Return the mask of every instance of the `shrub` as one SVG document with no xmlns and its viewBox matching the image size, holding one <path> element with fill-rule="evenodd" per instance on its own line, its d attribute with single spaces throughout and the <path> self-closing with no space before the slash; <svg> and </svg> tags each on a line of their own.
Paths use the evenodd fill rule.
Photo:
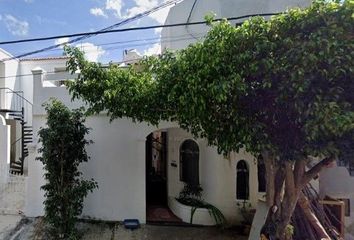
<svg viewBox="0 0 354 240">
<path fill-rule="evenodd" d="M 98 186 L 94 180 L 83 180 L 82 174 L 79 170 L 79 165 L 83 162 L 87 162 L 89 158 L 84 147 L 90 143 L 85 139 L 85 135 L 89 133 L 89 129 L 84 124 L 85 120 L 82 109 L 79 109 L 71 111 L 60 102 L 52 99 L 51 103 L 44 105 L 47 112 L 47 127 L 39 129 L 39 142 L 43 144 L 39 151 L 42 155 L 36 159 L 43 163 L 45 172 L 44 176 L 47 183 L 41 187 L 45 192 L 45 213 L 44 220 L 48 228 L 49 237 L 53 239 L 68 239 L 72 240 L 80 238 L 75 228 L 78 216 L 82 213 L 84 198 Z"/>
</svg>

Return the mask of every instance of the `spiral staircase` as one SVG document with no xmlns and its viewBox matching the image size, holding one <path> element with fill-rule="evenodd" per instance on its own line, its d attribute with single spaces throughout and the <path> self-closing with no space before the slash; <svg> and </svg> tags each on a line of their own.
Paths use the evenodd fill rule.
<svg viewBox="0 0 354 240">
<path fill-rule="evenodd" d="M 11 144 L 11 150 L 10 163 L 9 170 L 11 174 L 22 175 L 24 174 L 24 164 L 25 160 L 29 153 L 28 148 L 28 144 L 33 141 L 33 132 L 32 127 L 28 121 L 30 119 L 29 116 L 32 112 L 32 108 L 33 104 L 24 97 L 22 91 L 14 91 L 9 88 L 0 88 L 0 114 L 4 116 L 7 120 L 13 120 L 17 123 L 15 124 L 16 132 L 16 136 L 15 140 Z"/>
</svg>

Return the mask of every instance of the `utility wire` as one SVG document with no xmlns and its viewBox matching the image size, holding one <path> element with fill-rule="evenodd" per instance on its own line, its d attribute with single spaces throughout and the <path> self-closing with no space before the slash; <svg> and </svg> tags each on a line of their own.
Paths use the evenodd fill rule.
<svg viewBox="0 0 354 240">
<path fill-rule="evenodd" d="M 100 31 L 80 33 L 64 35 L 60 35 L 49 37 L 29 39 L 19 40 L 4 42 L 0 42 L 0 44 L 13 44 L 21 42 L 26 42 L 41 41 L 66 37 L 84 36 L 89 35 L 89 36 L 96 35 L 105 34 L 107 33 L 124 32 L 142 30 L 161 28 L 168 27 L 175 27 L 191 25 L 199 25 L 207 23 L 207 21 L 198 21 L 196 22 L 182 23 L 170 24 L 160 25 L 156 25 L 141 27 L 118 29 Z M 282 14 L 280 13 L 264 13 L 262 14 L 250 14 L 238 17 L 234 17 L 214 19 L 213 22 L 220 21 L 225 19 L 230 21 L 243 19 L 246 18 L 258 16 L 272 16 Z M 1 61 L 6 61 L 16 59 L 50 50 L 59 47 L 57 46 L 65 45 L 65 43 L 60 44 L 52 46 L 39 50 L 27 53 L 9 58 L 2 59 Z M 67 42 L 72 44 L 72 41 Z M 238 26 L 243 23 L 239 23 Z"/>
<path fill-rule="evenodd" d="M 26 74 L 13 75 L 9 76 L 0 77 L 0 79 L 13 78 L 22 77 L 31 76 L 34 74 L 30 73 L 26 73 Z M 119 65 L 125 63 L 130 63 L 143 58 L 135 58 L 133 59 L 123 61 L 113 62 L 113 64 L 117 64 Z M 62 70 L 58 71 L 52 71 L 46 72 L 44 73 L 48 75 L 52 74 L 55 74 L 64 72 L 68 72 L 65 70 Z M 190 37 L 187 37 L 189 38 L 183 38 L 172 40 L 171 41 L 171 42 L 185 40 L 189 40 L 194 38 Z M 107 48 L 107 50 L 117 49 L 119 48 L 115 48 L 111 47 L 113 48 Z M 157 43 L 160 41 L 156 42 Z M 147 43 L 146 45 L 148 45 Z"/>
<path fill-rule="evenodd" d="M 109 33 L 124 32 L 142 30 L 161 28 L 168 27 L 173 27 L 193 25 L 199 25 L 207 23 L 207 21 L 198 21 L 196 22 L 180 23 L 160 25 L 154 25 L 142 27 L 125 28 L 121 29 L 103 30 L 88 32 L 75 33 L 73 34 L 59 35 L 47 37 L 36 38 L 17 40 L 0 42 L 0 45 L 11 44 L 39 41 L 53 40 L 55 39 L 82 36 L 88 36 L 99 35 Z M 271 16 L 281 14 L 279 13 L 265 13 L 261 14 L 253 14 L 245 15 L 238 17 L 220 18 L 212 20 L 213 22 L 220 21 L 225 19 L 229 21 L 238 20 L 245 18 L 260 16 Z M 55 46 L 58 47 L 64 45 L 68 43 L 71 43 L 75 40 L 72 40 L 65 43 L 62 43 Z"/>
<path fill-rule="evenodd" d="M 190 22 L 191 17 L 196 4 L 198 0 L 195 0 L 193 4 L 189 14 L 186 22 L 188 22 L 186 23 Z M 190 31 L 188 27 L 189 26 L 186 26 L 186 30 L 190 35 L 191 36 L 196 39 L 197 39 Z"/>
<path fill-rule="evenodd" d="M 152 13 L 162 9 L 173 4 L 175 4 L 182 0 L 171 0 L 144 12 L 131 17 L 124 20 L 108 27 L 102 29 L 98 31 L 88 32 L 81 34 L 72 34 L 53 37 L 38 38 L 30 39 L 16 40 L 12 41 L 0 42 L 0 45 L 9 44 L 21 43 L 26 42 L 41 41 L 61 38 L 66 37 L 79 37 L 74 39 L 73 39 L 63 43 L 57 44 L 44 48 L 19 55 L 8 58 L 2 59 L 0 61 L 6 61 L 16 59 L 50 50 L 62 46 L 83 40 L 88 38 L 102 33 L 106 31 L 112 31 L 112 29 L 116 28 L 134 21 L 149 15 Z"/>
<path fill-rule="evenodd" d="M 172 37 L 157 37 L 151 38 L 137 39 L 133 39 L 124 41 L 106 42 L 95 44 L 95 46 L 104 46 L 121 44 L 122 48 L 125 47 L 131 47 L 148 45 L 161 42 L 162 43 L 170 41 L 175 41 L 192 39 L 189 34 L 181 34 L 183 35 L 179 35 Z M 90 47 L 81 46 L 83 47 L 80 46 L 80 48 L 84 49 L 85 53 L 92 52 L 96 51 L 97 50 L 89 51 L 85 50 L 85 49 Z M 200 37 L 204 36 L 206 32 L 202 32 L 195 34 Z M 64 51 L 61 49 L 55 49 L 47 50 L 53 52 Z M 102 48 L 105 50 L 109 50 L 111 48 Z M 138 43 L 136 44 L 129 44 L 128 46 L 128 43 Z M 16 53 L 19 54 L 24 54 L 22 53 Z M 139 43 L 139 42 L 143 42 L 144 43 Z"/>
<path fill-rule="evenodd" d="M 30 76 L 34 75 L 31 73 L 27 73 L 25 74 L 21 74 L 8 76 L 0 77 L 0 79 L 13 78 L 29 76 Z M 117 64 L 119 65 L 125 63 L 130 63 L 135 61 L 138 60 L 142 59 L 144 56 L 140 57 L 142 58 L 136 58 L 128 60 L 123 61 L 113 62 L 113 64 Z M 171 42 L 174 42 L 184 40 L 189 40 L 194 38 L 188 37 L 184 37 L 186 38 L 182 38 L 171 40 Z M 53 71 L 45 72 L 45 74 L 55 74 L 63 72 L 68 72 L 65 70 L 62 70 L 58 71 Z M 107 48 L 107 50 L 119 49 L 120 47 L 110 47 L 112 48 Z M 152 43 L 147 43 L 149 44 L 139 44 L 142 45 L 149 45 Z M 184 35 L 180 35 L 183 36 L 189 36 L 186 34 Z M 155 42 L 157 43 L 161 42 L 159 41 Z M 122 47 L 123 49 L 124 47 L 124 46 Z M 137 46 L 136 44 L 135 46 Z"/>
</svg>

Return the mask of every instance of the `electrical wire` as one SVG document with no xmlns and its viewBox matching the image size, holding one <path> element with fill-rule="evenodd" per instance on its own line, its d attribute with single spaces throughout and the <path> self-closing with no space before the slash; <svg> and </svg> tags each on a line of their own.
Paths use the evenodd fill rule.
<svg viewBox="0 0 354 240">
<path fill-rule="evenodd" d="M 81 41 L 88 38 L 103 33 L 101 32 L 111 31 L 116 28 L 134 21 L 149 15 L 152 13 L 162 9 L 166 7 L 181 1 L 182 0 L 171 0 L 144 12 L 131 17 L 124 20 L 108 27 L 102 29 L 98 31 L 88 32 L 84 34 L 76 34 L 62 35 L 62 37 L 58 36 L 52 37 L 37 38 L 29 39 L 25 39 L 12 41 L 0 42 L 0 45 L 9 44 L 22 43 L 26 42 L 41 41 L 61 38 L 66 37 L 79 37 L 68 41 L 57 44 L 44 48 L 19 55 L 8 58 L 2 59 L 0 61 L 7 61 L 20 58 L 39 53 L 53 49 L 63 46 L 67 44 L 71 44 L 75 42 Z"/>
<path fill-rule="evenodd" d="M 13 78 L 22 77 L 31 76 L 34 74 L 30 73 L 26 73 L 26 74 L 13 75 L 9 76 L 0 77 L 0 79 Z M 123 61 L 119 61 L 112 64 L 115 64 L 119 65 L 121 64 L 134 62 L 134 61 L 142 59 L 143 58 L 136 58 L 132 59 Z M 46 72 L 44 73 L 48 75 L 52 74 L 55 74 L 63 72 L 68 72 L 65 70 L 62 70 L 58 71 L 54 71 Z M 187 38 L 182 38 L 171 40 L 171 42 L 185 40 L 189 40 L 194 38 L 188 37 L 189 38 L 185 37 Z M 119 48 L 113 47 L 105 49 L 107 50 L 112 50 L 114 49 L 125 48 L 120 46 Z M 157 43 L 161 42 L 159 41 L 155 42 Z M 88 52 L 90 52 L 89 50 Z M 24 60 L 26 60 L 25 58 Z"/>
<path fill-rule="evenodd" d="M 123 41 L 107 42 L 95 44 L 95 46 L 101 47 L 104 46 L 120 44 L 128 43 L 143 42 L 145 42 L 141 44 L 125 45 L 120 45 L 123 47 L 128 47 L 141 46 L 162 42 L 167 42 L 170 40 L 174 41 L 176 39 L 186 40 L 187 39 L 191 39 L 189 34 L 183 34 L 178 36 L 170 37 L 158 37 L 150 38 L 138 39 L 134 39 Z M 58 48 L 56 49 L 52 49 L 47 51 L 54 52 L 58 52 L 63 50 Z M 81 47 L 80 45 L 80 48 L 84 49 L 85 52 L 94 52 L 85 50 L 85 48 L 90 48 L 88 47 L 83 46 Z M 204 36 L 206 32 L 196 34 L 201 37 L 203 37 Z M 103 48 L 105 50 L 110 48 Z M 19 54 L 24 54 L 22 53 L 16 53 Z M 181 38 L 181 37 L 185 37 L 186 38 Z"/>
<path fill-rule="evenodd" d="M 196 4 L 198 0 L 194 0 L 194 2 L 191 9 L 188 17 L 186 22 L 188 22 L 186 23 L 190 22 L 191 17 Z M 197 39 L 190 31 L 188 27 L 189 26 L 186 26 L 186 30 L 190 35 L 191 36 L 195 39 Z"/>
<path fill-rule="evenodd" d="M 198 22 L 180 23 L 160 25 L 156 25 L 141 27 L 118 29 L 100 31 L 80 33 L 65 35 L 61 35 L 49 37 L 30 39 L 19 40 L 6 42 L 0 42 L 0 44 L 11 44 L 18 43 L 19 41 L 23 42 L 36 41 L 42 41 L 52 39 L 56 39 L 66 37 L 93 35 L 97 35 L 109 33 L 126 32 L 131 31 L 144 30 L 168 27 L 175 27 L 191 25 L 197 25 L 206 24 L 208 21 L 196 21 Z M 225 19 L 230 21 L 243 19 L 246 18 L 258 16 L 272 16 L 277 15 L 282 13 L 265 13 L 261 14 L 250 14 L 242 16 L 237 17 L 221 18 L 212 20 L 215 21 L 220 21 Z M 49 47 L 39 50 L 27 53 L 9 58 L 2 59 L 1 61 L 6 61 L 15 59 L 31 55 L 38 53 L 44 52 L 62 45 L 66 43 L 62 43 L 62 44 Z M 71 41 L 67 42 L 71 44 Z M 240 24 L 235 24 L 238 25 Z"/>
</svg>

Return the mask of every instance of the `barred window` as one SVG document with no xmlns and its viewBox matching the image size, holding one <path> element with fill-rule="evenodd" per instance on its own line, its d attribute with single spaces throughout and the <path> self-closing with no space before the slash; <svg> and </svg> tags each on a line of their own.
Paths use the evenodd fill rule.
<svg viewBox="0 0 354 240">
<path fill-rule="evenodd" d="M 183 142 L 180 148 L 180 180 L 188 184 L 195 185 L 199 185 L 199 148 L 196 142 L 190 139 L 188 139 Z"/>
<path fill-rule="evenodd" d="M 236 172 L 237 175 L 236 180 L 236 198 L 242 200 L 248 200 L 249 198 L 249 170 L 247 164 L 245 160 L 241 160 L 237 163 Z"/>
</svg>

